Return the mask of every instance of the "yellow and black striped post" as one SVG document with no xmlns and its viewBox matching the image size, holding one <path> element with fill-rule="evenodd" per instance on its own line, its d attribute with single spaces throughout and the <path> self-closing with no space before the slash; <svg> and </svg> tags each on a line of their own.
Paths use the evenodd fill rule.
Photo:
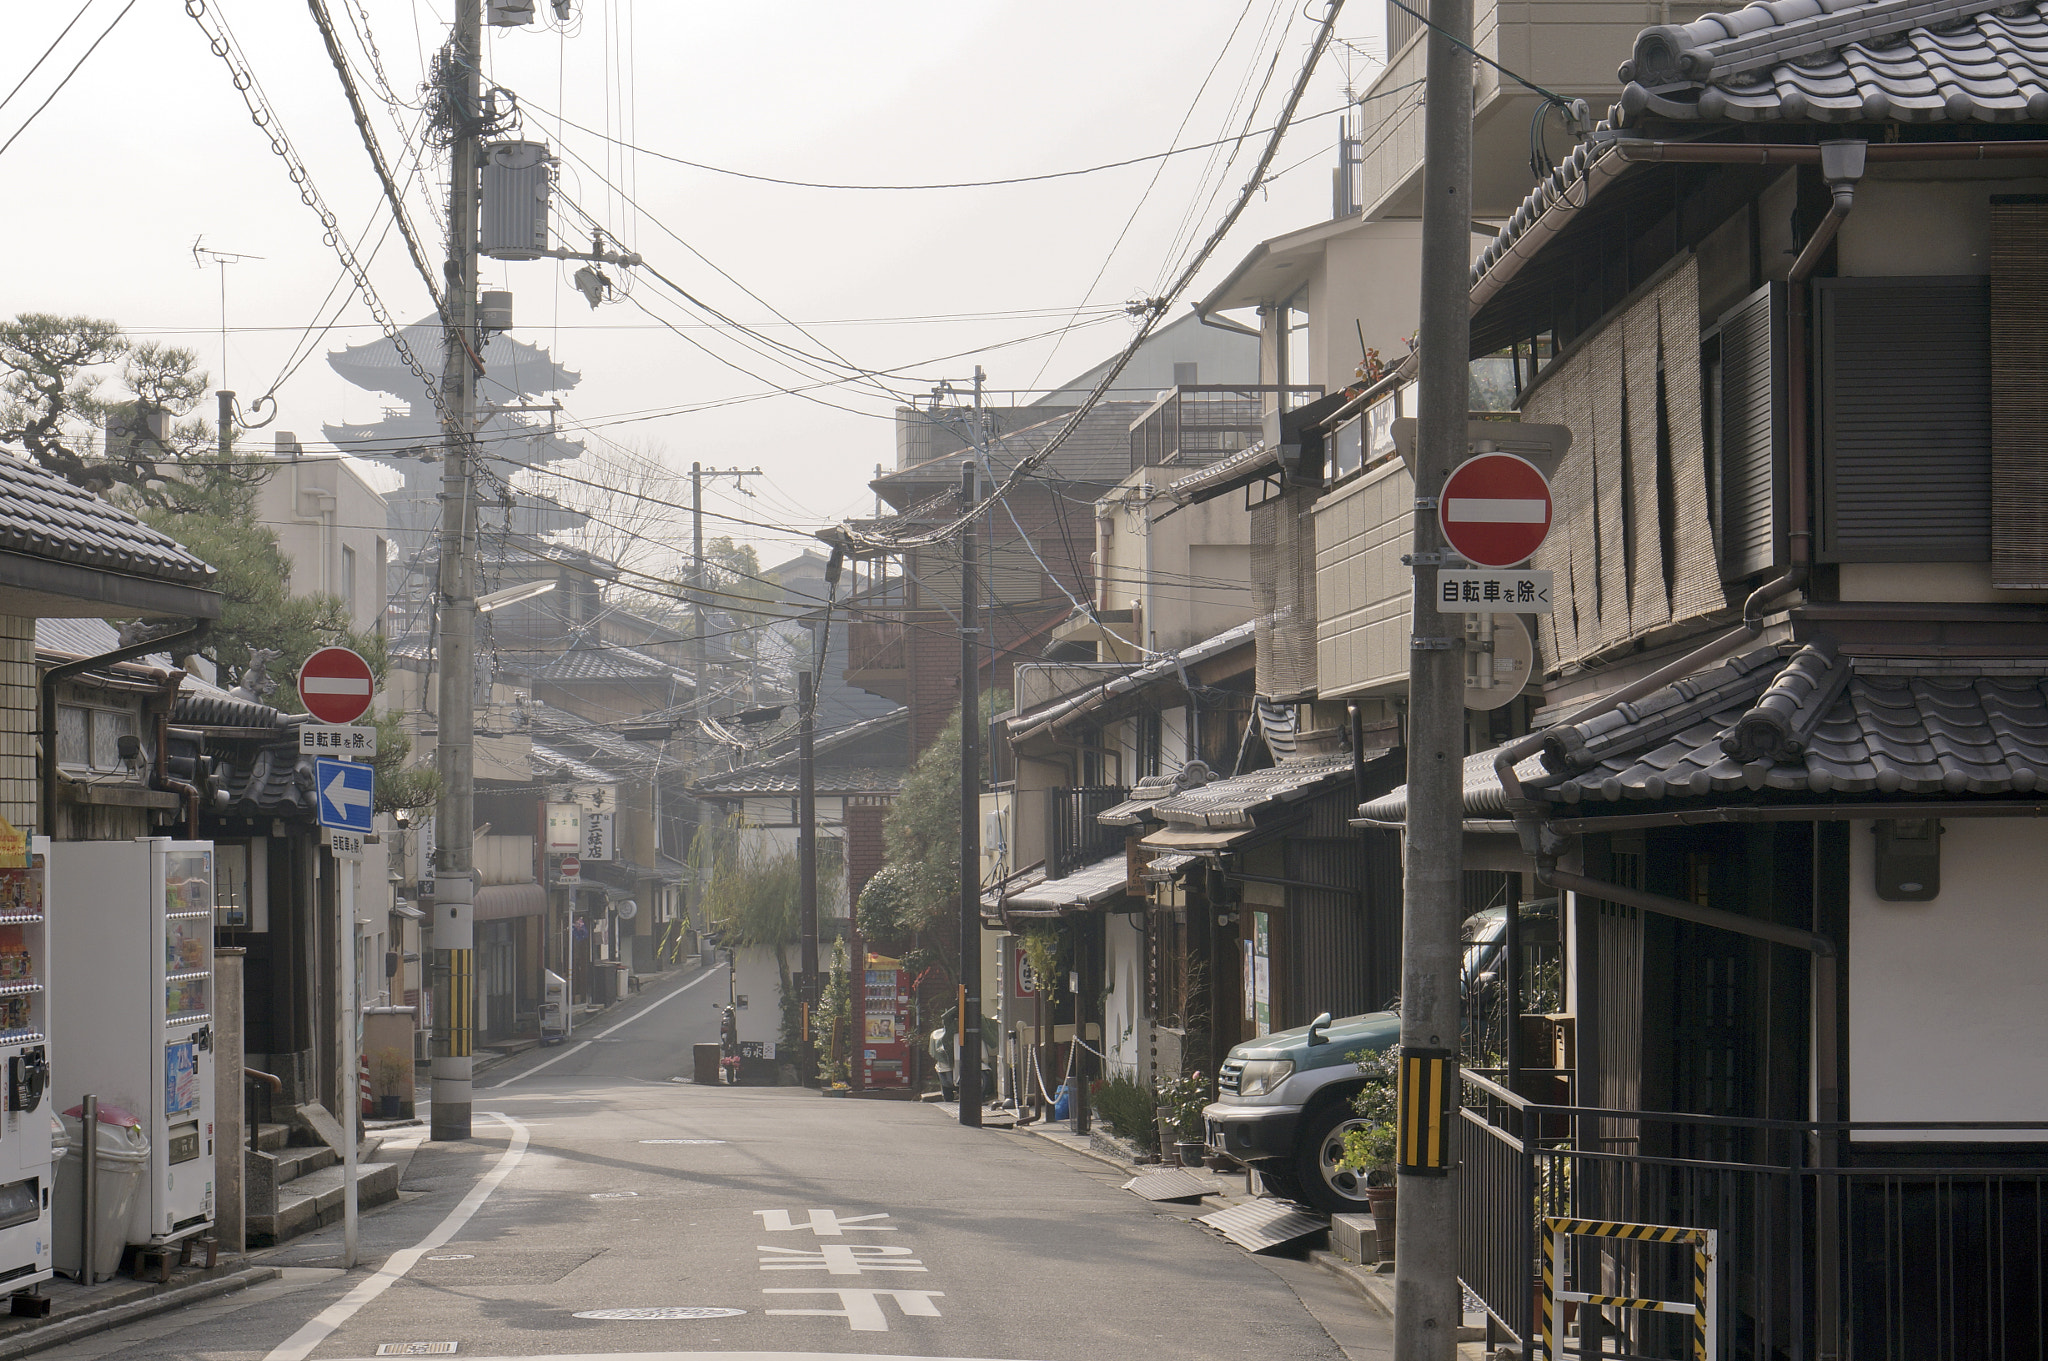
<svg viewBox="0 0 2048 1361">
<path fill-rule="evenodd" d="M 1398 1081 L 1398 1139 L 1396 1171 L 1408 1175 L 1447 1176 L 1450 1169 L 1449 1137 L 1453 1095 L 1458 1083 L 1456 1051 L 1402 1048 Z"/>
<path fill-rule="evenodd" d="M 1689 1315 L 1693 1316 L 1693 1361 L 1718 1361 L 1717 1330 L 1718 1295 L 1713 1268 L 1717 1244 L 1716 1231 L 1698 1228 L 1547 1216 L 1543 1219 L 1544 1233 L 1542 1270 L 1541 1331 L 1546 1357 L 1556 1357 L 1554 1316 L 1556 1302 L 1575 1302 L 1593 1306 Z M 1571 1235 L 1625 1241 L 1690 1245 L 1693 1249 L 1693 1297 L 1690 1303 L 1560 1289 L 1564 1240 Z"/>
<path fill-rule="evenodd" d="M 442 985 L 437 991 L 435 1024 L 438 1051 L 448 1057 L 471 1057 L 473 1044 L 473 949 L 452 949 L 440 952 L 446 959 L 445 969 L 438 969 Z"/>
</svg>

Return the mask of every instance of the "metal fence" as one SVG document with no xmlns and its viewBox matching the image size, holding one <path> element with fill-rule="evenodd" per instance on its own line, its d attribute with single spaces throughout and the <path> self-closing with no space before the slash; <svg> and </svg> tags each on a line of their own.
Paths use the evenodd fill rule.
<svg viewBox="0 0 2048 1361">
<path fill-rule="evenodd" d="M 1126 833 L 1123 827 L 1103 827 L 1097 815 L 1128 798 L 1128 790 L 1121 786 L 1082 786 L 1046 790 L 1046 877 L 1059 880 L 1124 848 Z"/>
<path fill-rule="evenodd" d="M 1815 1124 L 1545 1105 L 1525 1101 L 1486 1077 L 1467 1072 L 1460 1126 L 1460 1277 L 1485 1303 L 1493 1331 L 1536 1355 L 1541 1216 L 1549 1215 L 1714 1229 L 1719 1236 L 1721 1352 L 1726 1361 L 1848 1361 L 2048 1361 L 2048 1124 L 1967 1122 Z M 1676 1298 L 1688 1288 L 1691 1263 L 1662 1243 L 1575 1241 L 1563 1267 L 1575 1290 L 1643 1298 Z M 1690 1321 L 1651 1313 L 1583 1309 L 1560 1315 L 1559 1355 L 1691 1356 Z"/>
<path fill-rule="evenodd" d="M 1166 464 L 1198 467 L 1260 442 L 1267 408 L 1292 410 L 1323 395 L 1321 386 L 1299 386 L 1191 384 L 1169 389 L 1130 426 L 1131 469 Z"/>
</svg>

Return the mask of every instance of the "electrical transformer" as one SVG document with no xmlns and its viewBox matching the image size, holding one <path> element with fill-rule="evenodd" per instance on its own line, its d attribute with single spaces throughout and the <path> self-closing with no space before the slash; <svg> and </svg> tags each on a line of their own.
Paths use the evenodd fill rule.
<svg viewBox="0 0 2048 1361">
<path fill-rule="evenodd" d="M 484 150 L 480 254 L 499 260 L 528 260 L 541 258 L 548 248 L 548 229 L 554 160 L 545 142 L 504 141 L 487 144 Z"/>
</svg>

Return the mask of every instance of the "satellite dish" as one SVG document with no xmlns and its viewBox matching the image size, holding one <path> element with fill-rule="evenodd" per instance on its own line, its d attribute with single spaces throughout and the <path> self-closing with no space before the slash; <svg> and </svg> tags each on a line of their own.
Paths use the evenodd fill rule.
<svg viewBox="0 0 2048 1361">
<path fill-rule="evenodd" d="M 1481 613 L 1463 615 L 1465 623 L 1465 658 L 1464 703 L 1467 710 L 1486 711 L 1498 709 L 1520 695 L 1532 677 L 1534 646 L 1527 628 L 1519 616 L 1503 613 Z"/>
</svg>

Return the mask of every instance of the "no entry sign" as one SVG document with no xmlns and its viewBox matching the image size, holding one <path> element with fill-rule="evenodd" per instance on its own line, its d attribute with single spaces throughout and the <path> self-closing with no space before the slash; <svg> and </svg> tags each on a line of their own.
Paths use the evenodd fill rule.
<svg viewBox="0 0 2048 1361">
<path fill-rule="evenodd" d="M 1471 457 L 1457 467 L 1445 484 L 1438 509 L 1443 535 L 1451 550 L 1477 566 L 1503 569 L 1526 561 L 1544 541 L 1550 529 L 1553 508 L 1548 482 L 1533 464 L 1513 454 L 1489 453 Z"/>
<path fill-rule="evenodd" d="M 349 724 L 364 714 L 370 706 L 375 681 L 369 664 L 350 648 L 332 646 L 317 650 L 304 663 L 298 676 L 298 692 L 307 711 L 322 722 L 330 724 Z"/>
</svg>

